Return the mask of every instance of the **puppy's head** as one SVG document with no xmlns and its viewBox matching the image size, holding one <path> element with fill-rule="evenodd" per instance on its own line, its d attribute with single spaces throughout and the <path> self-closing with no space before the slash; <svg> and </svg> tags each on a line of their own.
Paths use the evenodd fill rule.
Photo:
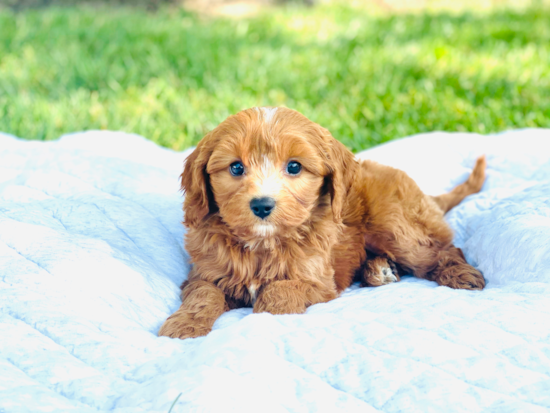
<svg viewBox="0 0 550 413">
<path fill-rule="evenodd" d="M 218 213 L 226 224 L 237 234 L 258 237 L 268 237 L 284 234 L 287 229 L 298 227 L 307 222 L 315 211 L 327 213 L 332 210 L 333 219 L 339 223 L 346 194 L 357 166 L 353 155 L 325 129 L 312 122 L 298 112 L 284 108 L 252 108 L 229 117 L 201 140 L 194 152 L 188 157 L 181 177 L 182 187 L 186 193 L 184 208 L 186 225 L 193 227 L 198 225 L 211 214 Z M 330 202 L 331 208 L 325 207 Z"/>
</svg>

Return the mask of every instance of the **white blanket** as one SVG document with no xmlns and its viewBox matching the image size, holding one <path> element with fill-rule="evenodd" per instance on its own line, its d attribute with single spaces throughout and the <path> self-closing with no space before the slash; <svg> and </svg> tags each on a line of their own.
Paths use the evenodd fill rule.
<svg viewBox="0 0 550 413">
<path fill-rule="evenodd" d="M 406 170 L 428 194 L 443 193 L 466 178 L 478 154 L 487 154 L 489 175 L 481 193 L 470 197 L 448 214 L 448 220 L 456 232 L 456 245 L 462 247 L 468 260 L 483 272 L 489 284 L 483 292 L 458 291 L 407 276 L 399 283 L 377 288 L 351 288 L 335 301 L 310 307 L 305 315 L 254 315 L 246 308 L 224 314 L 207 337 L 183 340 L 156 337 L 160 325 L 180 304 L 179 287 L 187 272 L 178 177 L 186 153 L 169 152 L 138 136 L 108 132 L 89 132 L 66 136 L 55 142 L 31 142 L 0 134 L 0 412 L 167 412 L 180 394 L 172 412 L 403 412 L 550 411 L 550 130 L 522 130 L 491 136 L 433 133 L 392 142 L 359 155 Z"/>
</svg>

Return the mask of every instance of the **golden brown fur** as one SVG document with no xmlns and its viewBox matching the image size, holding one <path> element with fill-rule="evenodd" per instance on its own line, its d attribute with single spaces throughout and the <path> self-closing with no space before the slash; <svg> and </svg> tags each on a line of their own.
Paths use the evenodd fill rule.
<svg viewBox="0 0 550 413">
<path fill-rule="evenodd" d="M 232 308 L 252 305 L 255 312 L 269 312 L 275 314 L 303 313 L 308 306 L 334 299 L 357 278 L 365 285 L 378 286 L 399 280 L 400 274 L 410 273 L 453 288 L 480 289 L 485 285 L 482 274 L 466 263 L 461 251 L 452 245 L 453 233 L 443 219 L 443 214 L 467 196 L 479 191 L 484 180 L 485 159 L 479 159 L 469 180 L 449 193 L 434 198 L 423 194 L 413 180 L 401 171 L 369 161 L 357 162 L 352 154 L 326 130 L 297 112 L 283 108 L 253 108 L 229 117 L 203 139 L 187 160 L 181 177 L 186 196 L 184 203 L 187 248 L 194 266 L 182 288 L 182 306 L 161 326 L 160 335 L 184 338 L 208 334 L 218 316 Z M 263 219 L 251 212 L 251 200 L 270 196 L 277 203 L 269 215 Z M 230 174 L 230 168 L 236 161 L 244 165 L 245 172 L 241 177 Z M 302 168 L 298 175 L 289 174 L 289 162 L 298 162 Z"/>
</svg>

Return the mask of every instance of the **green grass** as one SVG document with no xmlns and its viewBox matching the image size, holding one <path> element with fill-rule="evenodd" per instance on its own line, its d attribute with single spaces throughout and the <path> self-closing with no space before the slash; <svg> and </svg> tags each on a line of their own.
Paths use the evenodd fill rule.
<svg viewBox="0 0 550 413">
<path fill-rule="evenodd" d="M 550 127 L 550 9 L 538 7 L 519 12 L 501 10 L 484 13 L 375 16 L 347 7 L 334 5 L 311 8 L 286 8 L 246 20 L 202 19 L 176 9 L 164 8 L 155 13 L 133 8 L 51 8 L 18 12 L 0 11 L 0 130 L 23 138 L 49 140 L 68 132 L 90 129 L 110 129 L 138 133 L 162 145 L 180 150 L 193 144 L 228 115 L 248 107 L 263 105 L 283 105 L 296 109 L 327 128 L 352 149 L 360 150 L 382 142 L 420 132 L 439 130 L 490 133 L 512 128 Z"/>
</svg>

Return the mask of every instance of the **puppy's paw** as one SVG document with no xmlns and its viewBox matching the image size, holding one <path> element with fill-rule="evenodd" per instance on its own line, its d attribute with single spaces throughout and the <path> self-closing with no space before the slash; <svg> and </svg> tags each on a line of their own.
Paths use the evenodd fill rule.
<svg viewBox="0 0 550 413">
<path fill-rule="evenodd" d="M 482 274 L 473 267 L 467 264 L 458 264 L 446 268 L 438 274 L 437 278 L 434 279 L 439 285 L 446 286 L 455 289 L 482 290 L 485 286 L 485 280 Z"/>
<path fill-rule="evenodd" d="M 267 286 L 260 294 L 254 305 L 253 312 L 256 313 L 268 312 L 272 314 L 300 314 L 306 311 L 307 292 L 301 282 L 297 281 L 275 281 Z"/>
<path fill-rule="evenodd" d="M 158 334 L 160 336 L 167 336 L 167 337 L 183 339 L 188 338 L 193 338 L 207 335 L 211 330 L 211 323 L 204 320 L 200 320 L 194 319 L 192 315 L 187 313 L 178 311 L 168 318 L 161 327 Z"/>
<path fill-rule="evenodd" d="M 363 286 L 380 286 L 400 281 L 400 279 L 395 266 L 390 260 L 379 256 L 372 259 L 368 260 L 366 266 L 364 274 Z"/>
</svg>

